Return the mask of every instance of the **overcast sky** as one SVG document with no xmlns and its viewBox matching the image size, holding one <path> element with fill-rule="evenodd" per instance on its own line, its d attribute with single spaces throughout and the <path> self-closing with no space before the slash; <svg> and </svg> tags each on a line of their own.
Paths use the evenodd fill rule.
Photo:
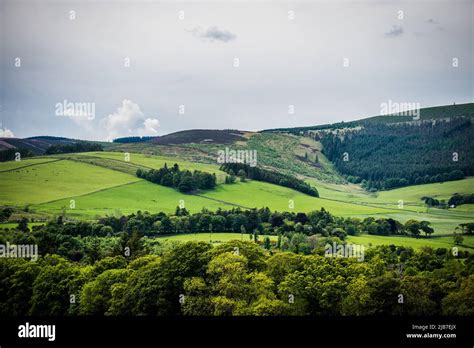
<svg viewBox="0 0 474 348">
<path fill-rule="evenodd" d="M 321 124 L 355 119 L 380 114 L 381 102 L 418 103 L 423 107 L 473 101 L 473 25 L 474 1 L 254 1 L 210 2 L 142 1 L 0 1 L 1 117 L 0 136 L 24 137 L 38 135 L 50 135 L 99 140 L 131 135 L 161 135 L 180 130 L 198 128 L 258 130 L 269 128 Z M 81 116 L 77 111 L 58 112 L 58 103 L 89 103 L 91 114 Z"/>
</svg>

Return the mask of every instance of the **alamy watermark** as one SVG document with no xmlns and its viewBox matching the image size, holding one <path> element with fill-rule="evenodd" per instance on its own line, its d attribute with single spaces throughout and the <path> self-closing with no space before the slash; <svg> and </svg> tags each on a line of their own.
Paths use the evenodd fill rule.
<svg viewBox="0 0 474 348">
<path fill-rule="evenodd" d="M 87 102 L 68 102 L 66 99 L 59 103 L 56 103 L 55 108 L 55 115 L 57 116 L 70 117 L 85 118 L 92 121 L 95 117 L 95 103 Z"/>
<path fill-rule="evenodd" d="M 384 102 L 380 104 L 380 115 L 406 116 L 413 117 L 413 120 L 420 120 L 420 103 L 412 102 L 393 102 L 392 100 L 388 100 L 388 102 Z"/>
<path fill-rule="evenodd" d="M 217 162 L 221 164 L 228 163 L 242 163 L 247 164 L 251 167 L 256 167 L 257 163 L 257 150 L 233 150 L 226 147 L 225 150 L 219 150 L 218 155 Z"/>
<path fill-rule="evenodd" d="M 46 338 L 50 341 L 55 341 L 55 325 L 53 324 L 45 325 L 41 325 L 31 324 L 27 322 L 23 325 L 19 325 L 18 330 L 18 338 Z"/>
<path fill-rule="evenodd" d="M 37 261 L 38 257 L 38 245 L 28 244 L 11 244 L 7 241 L 6 244 L 0 244 L 0 258 L 29 258 L 33 261 Z"/>
<path fill-rule="evenodd" d="M 352 244 L 339 244 L 333 241 L 333 244 L 329 244 L 329 243 L 325 245 L 325 257 L 339 257 L 356 258 L 360 262 L 364 261 L 364 257 L 365 253 L 364 252 L 365 248 L 364 245 Z"/>
</svg>

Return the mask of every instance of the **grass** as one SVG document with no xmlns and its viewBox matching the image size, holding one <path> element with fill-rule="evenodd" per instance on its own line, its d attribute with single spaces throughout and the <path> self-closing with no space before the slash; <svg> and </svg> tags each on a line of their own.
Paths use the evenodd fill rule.
<svg viewBox="0 0 474 348">
<path fill-rule="evenodd" d="M 48 162 L 56 161 L 57 159 L 49 157 L 36 157 L 38 158 L 24 159 L 20 161 L 9 161 L 0 163 L 0 173 L 5 172 L 24 167 L 29 167 Z"/>
<path fill-rule="evenodd" d="M 430 246 L 434 248 L 446 248 L 448 249 L 454 247 L 453 238 L 449 236 L 439 237 L 419 238 L 415 238 L 407 236 L 389 236 L 367 235 L 360 235 L 358 236 L 348 236 L 347 240 L 351 243 L 363 245 L 367 248 L 371 246 L 386 245 L 394 244 L 395 245 L 411 247 L 415 249 L 419 249 L 425 246 Z M 459 250 L 468 250 L 474 253 L 474 236 L 463 236 L 464 238 L 463 244 L 459 246 Z"/>
<path fill-rule="evenodd" d="M 74 154 L 75 157 L 93 157 L 110 159 L 128 164 L 156 169 L 162 168 L 166 163 L 170 168 L 175 162 L 183 169 L 192 171 L 197 170 L 211 173 L 215 173 L 219 183 L 224 181 L 226 174 L 222 171 L 220 171 L 218 165 L 206 164 L 194 162 L 179 160 L 175 158 L 166 156 L 161 156 L 142 154 L 130 153 L 129 161 L 125 161 L 125 153 L 115 152 L 94 152 L 90 153 L 86 153 Z"/>
<path fill-rule="evenodd" d="M 363 245 L 367 248 L 380 245 L 401 245 L 418 249 L 427 246 L 435 248 L 445 248 L 449 249 L 455 246 L 451 237 L 445 237 L 415 238 L 407 236 L 386 236 L 364 235 L 347 237 L 348 242 L 356 244 Z M 189 241 L 199 241 L 219 243 L 235 240 L 249 240 L 249 234 L 231 233 L 197 233 L 193 234 L 182 234 L 157 237 L 159 239 L 170 241 L 178 241 L 182 242 Z M 464 236 L 463 244 L 459 246 L 459 250 L 465 250 L 474 251 L 474 236 Z M 278 237 L 269 235 L 270 240 L 276 241 Z M 259 236 L 259 240 L 263 240 L 266 236 Z"/>
<path fill-rule="evenodd" d="M 339 202 L 343 204 L 349 203 L 385 209 L 383 213 L 376 215 L 382 217 L 389 217 L 404 222 L 410 219 L 430 221 L 435 229 L 435 233 L 452 233 L 457 225 L 464 222 L 470 222 L 474 221 L 474 205 L 464 205 L 451 209 L 428 208 L 421 199 L 424 196 L 429 196 L 447 200 L 455 193 L 474 193 L 474 178 L 468 178 L 462 180 L 406 187 L 385 191 L 370 193 L 362 189 L 358 185 L 350 184 L 337 185 L 330 183 L 325 183 L 312 179 L 306 179 L 311 183 L 317 187 L 321 197 Z M 403 207 L 399 207 L 399 201 L 403 201 Z"/>
<path fill-rule="evenodd" d="M 241 142 L 231 145 L 205 144 L 190 144 L 184 145 L 186 148 L 194 150 L 198 154 L 202 152 L 208 155 L 215 154 L 226 147 L 235 150 L 256 150 L 258 165 L 267 168 L 288 174 L 316 178 L 324 182 L 330 182 L 341 183 L 345 181 L 334 169 L 332 165 L 321 152 L 321 144 L 311 139 L 297 136 L 273 133 L 252 133 L 247 142 Z M 316 154 L 319 159 L 319 163 L 315 163 Z M 305 153 L 308 153 L 308 160 L 304 159 Z"/>
<path fill-rule="evenodd" d="M 214 190 L 206 192 L 204 196 L 215 199 L 227 201 L 251 208 L 255 207 L 259 208 L 267 206 L 272 210 L 284 211 L 307 212 L 315 210 L 320 210 L 322 207 L 336 215 L 343 216 L 355 216 L 359 215 L 385 213 L 385 209 L 369 207 L 350 203 L 344 204 L 319 198 L 312 197 L 294 190 L 289 189 L 284 187 L 267 183 L 254 181 L 248 181 L 243 183 L 239 182 L 231 185 L 220 185 Z M 290 208 L 290 199 L 294 204 L 294 208 Z"/>
<path fill-rule="evenodd" d="M 220 183 L 226 175 L 216 165 L 177 160 L 172 157 L 130 153 L 130 162 L 125 161 L 125 154 L 117 152 L 95 152 L 50 156 L 14 162 L 0 163 L 0 205 L 30 206 L 30 211 L 46 216 L 60 214 L 64 208 L 70 217 L 88 219 L 106 215 L 130 214 L 139 210 L 153 212 L 173 213 L 182 200 L 189 211 L 196 212 L 204 208 L 215 210 L 219 208 L 229 209 L 236 206 L 251 208 L 259 208 L 267 206 L 272 210 L 284 211 L 307 212 L 324 208 L 335 215 L 346 217 L 390 217 L 403 222 L 409 219 L 426 220 L 431 222 L 436 234 L 452 233 L 459 223 L 473 221 L 474 205 L 463 205 L 457 208 L 444 210 L 435 208 L 427 209 L 421 199 L 423 195 L 447 200 L 454 193 L 474 193 L 474 178 L 450 182 L 414 186 L 373 193 L 368 193 L 355 184 L 338 184 L 307 178 L 319 190 L 320 198 L 315 198 L 287 188 L 262 182 L 250 181 L 229 185 L 219 184 L 216 189 L 195 195 L 183 194 L 173 189 L 160 186 L 138 179 L 134 174 L 137 167 L 160 168 L 166 163 L 170 165 L 178 163 L 182 169 L 199 170 L 216 173 Z M 317 144 L 309 144 L 307 139 L 302 144 L 318 150 Z M 75 200 L 75 209 L 69 208 L 71 198 Z M 293 144 L 299 137 L 292 137 L 289 141 Z M 403 200 L 403 208 L 398 208 L 399 200 Z M 253 134 L 250 139 L 259 137 Z M 62 158 L 70 159 L 57 161 Z"/>
<path fill-rule="evenodd" d="M 238 240 L 249 241 L 250 239 L 248 234 L 232 233 L 225 233 L 218 232 L 214 233 L 206 233 L 186 234 L 172 235 L 168 236 L 156 237 L 159 239 L 171 241 L 179 241 L 183 242 L 188 241 L 199 241 L 216 243 L 220 243 L 227 242 L 233 240 Z M 278 237 L 269 235 L 270 240 L 277 241 Z M 258 240 L 263 240 L 267 235 L 260 235 Z"/>
<path fill-rule="evenodd" d="M 93 219 L 98 216 L 130 214 L 139 211 L 148 211 L 152 213 L 163 212 L 172 214 L 183 199 L 186 209 L 195 212 L 200 211 L 204 206 L 211 210 L 215 210 L 220 207 L 232 208 L 232 206 L 195 196 L 181 193 L 175 189 L 158 185 L 142 180 L 140 181 L 80 196 L 72 197 L 43 204 L 30 206 L 32 210 L 42 213 L 57 214 L 61 213 L 62 209 L 66 209 L 66 214 L 70 217 L 78 218 Z M 75 208 L 70 210 L 69 205 L 70 198 L 75 200 Z"/>
<path fill-rule="evenodd" d="M 32 210 L 43 213 L 59 214 L 64 207 L 68 215 L 75 217 L 93 218 L 98 215 L 130 214 L 139 210 L 156 213 L 161 211 L 172 214 L 183 199 L 186 208 L 192 212 L 200 211 L 204 207 L 211 210 L 220 208 L 230 209 L 237 206 L 249 208 L 259 208 L 267 206 L 273 210 L 311 211 L 323 207 L 328 210 L 335 211 L 340 215 L 355 216 L 359 214 L 368 214 L 378 209 L 353 204 L 349 204 L 343 207 L 341 204 L 308 196 L 294 190 L 266 183 L 251 181 L 229 185 L 218 185 L 216 189 L 200 193 L 199 195 L 184 194 L 174 189 L 140 180 L 140 181 L 129 184 L 79 196 L 69 197 L 64 199 L 31 206 Z M 75 199 L 75 209 L 69 209 L 69 199 Z M 294 200 L 294 209 L 289 208 L 289 200 Z"/>
<path fill-rule="evenodd" d="M 44 163 L 37 165 L 0 173 L 1 190 L 0 191 L 0 205 L 10 205 L 14 206 L 32 204 L 36 204 L 85 194 L 132 182 L 139 180 L 138 178 L 118 172 L 87 164 L 63 160 L 48 163 Z M 3 168 L 3 162 L 0 168 Z M 11 164 L 7 161 L 7 165 Z"/>
</svg>

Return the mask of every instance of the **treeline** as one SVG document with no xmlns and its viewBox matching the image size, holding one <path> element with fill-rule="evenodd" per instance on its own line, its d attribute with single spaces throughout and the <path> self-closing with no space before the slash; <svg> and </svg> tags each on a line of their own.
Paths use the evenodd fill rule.
<svg viewBox="0 0 474 348">
<path fill-rule="evenodd" d="M 157 170 L 153 169 L 147 171 L 143 169 L 139 168 L 136 173 L 137 177 L 145 179 L 156 184 L 175 188 L 182 192 L 187 193 L 197 189 L 206 190 L 213 189 L 216 185 L 216 177 L 214 173 L 212 174 L 196 170 L 192 172 L 188 170 L 180 170 L 179 165 L 175 163 L 171 168 L 168 168 L 167 164 L 165 163 L 164 167 Z"/>
<path fill-rule="evenodd" d="M 113 143 L 124 143 L 122 144 L 129 143 L 137 143 L 150 141 L 150 140 L 158 138 L 159 137 L 153 136 L 141 136 L 143 137 L 137 136 L 134 136 L 130 137 L 125 137 L 113 139 Z"/>
<path fill-rule="evenodd" d="M 239 176 L 245 175 L 245 177 L 253 180 L 266 182 L 290 188 L 315 197 L 319 197 L 318 190 L 305 182 L 292 176 L 256 167 L 251 167 L 250 165 L 242 163 L 226 163 L 221 165 L 220 170 L 224 171 L 232 176 L 236 174 Z"/>
<path fill-rule="evenodd" d="M 47 155 L 59 154 L 68 153 L 89 152 L 98 151 L 103 151 L 103 147 L 101 144 L 89 142 L 76 142 L 78 143 L 64 144 L 54 144 L 48 147 L 45 153 Z"/>
<path fill-rule="evenodd" d="M 435 207 L 443 209 L 448 209 L 446 208 L 455 207 L 464 204 L 474 204 L 474 194 L 460 194 L 456 193 L 447 202 L 443 199 L 439 200 L 433 197 L 425 196 L 421 198 L 425 203 L 429 207 Z"/>
<path fill-rule="evenodd" d="M 448 203 L 451 207 L 451 205 L 458 206 L 464 204 L 474 204 L 474 194 L 455 194 L 449 199 Z"/>
<path fill-rule="evenodd" d="M 285 249 L 285 241 L 294 246 L 299 242 L 299 250 L 304 253 L 312 253 L 311 240 L 322 238 L 337 238 L 343 242 L 348 235 L 368 234 L 373 235 L 407 235 L 419 237 L 423 234 L 429 236 L 434 232 L 428 221 L 408 220 L 405 224 L 390 218 L 347 218 L 334 216 L 323 209 L 307 213 L 297 212 L 273 212 L 266 208 L 245 210 L 238 208 L 227 210 L 219 209 L 213 212 L 204 209 L 200 212 L 191 214 L 184 208 L 177 207 L 174 214 L 139 212 L 126 216 L 116 217 L 112 216 L 100 218 L 97 222 L 67 222 L 61 217 L 56 221 L 50 222 L 43 226 L 32 226 L 32 233 L 27 236 L 21 233 L 17 235 L 15 231 L 28 231 L 28 219 L 22 219 L 17 228 L 5 233 L 11 237 L 4 240 L 26 241 L 20 238 L 30 237 L 30 244 L 38 244 L 42 249 L 71 258 L 70 254 L 63 254 L 61 250 L 71 251 L 69 247 L 64 248 L 62 243 L 79 246 L 74 252 L 74 260 L 81 260 L 86 254 L 84 247 L 79 247 L 80 242 L 67 239 L 77 237 L 85 238 L 92 237 L 102 237 L 106 238 L 138 235 L 152 238 L 159 236 L 198 233 L 227 232 L 239 233 L 257 242 L 265 242 L 263 235 L 280 236 L 280 242 L 274 247 L 284 250 L 295 250 L 292 246 Z M 458 226 L 462 233 L 473 234 L 474 222 Z M 11 210 L 4 214 L 11 214 Z"/>
<path fill-rule="evenodd" d="M 304 315 L 317 316 L 406 315 L 410 316 L 431 315 L 474 315 L 474 257 L 459 260 L 450 253 L 438 253 L 429 248 L 417 252 L 410 248 L 390 246 L 375 247 L 366 251 L 364 263 L 352 258 L 339 258 L 325 257 L 322 247 L 313 255 L 304 255 L 286 252 L 269 253 L 253 242 L 233 241 L 216 246 L 202 242 L 179 243 L 160 256 L 135 254 L 110 256 L 85 264 L 69 261 L 58 255 L 44 255 L 35 262 L 18 258 L 0 258 L 0 315 L 5 317 L 29 315 L 42 316 L 101 315 L 118 316 L 173 316 L 177 315 L 196 316 L 261 316 Z"/>
<path fill-rule="evenodd" d="M 474 157 L 469 155 L 474 151 L 474 128 L 470 119 L 458 118 L 450 121 L 425 122 L 420 124 L 400 124 L 394 125 L 372 124 L 365 124 L 363 129 L 359 132 L 341 137 L 329 134 L 320 139 L 324 148 L 323 152 L 333 162 L 335 166 L 350 182 L 361 183 L 363 187 L 369 190 L 389 189 L 404 186 L 458 180 L 474 174 Z"/>
<path fill-rule="evenodd" d="M 309 131 L 325 130 L 330 129 L 340 129 L 356 127 L 361 125 L 362 121 L 352 121 L 346 122 L 342 121 L 337 123 L 321 125 L 313 126 L 298 127 L 288 128 L 284 128 L 268 129 L 261 131 L 262 133 L 281 132 L 297 135 L 303 134 Z"/>
<path fill-rule="evenodd" d="M 24 148 L 10 148 L 12 149 L 1 150 L 0 153 L 0 162 L 3 162 L 16 160 L 18 152 L 20 155 L 20 159 L 26 158 L 27 157 L 31 157 L 35 155 L 31 150 Z"/>
</svg>

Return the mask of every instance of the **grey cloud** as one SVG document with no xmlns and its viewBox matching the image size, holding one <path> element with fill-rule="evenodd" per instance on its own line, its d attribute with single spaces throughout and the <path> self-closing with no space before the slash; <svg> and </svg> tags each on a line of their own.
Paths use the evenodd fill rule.
<svg viewBox="0 0 474 348">
<path fill-rule="evenodd" d="M 427 20 L 427 24 L 428 23 L 432 25 L 434 25 L 437 27 L 435 28 L 441 31 L 445 29 L 440 25 L 439 21 L 436 20 L 432 18 L 430 18 Z"/>
<path fill-rule="evenodd" d="M 212 41 L 230 42 L 231 41 L 235 40 L 237 36 L 229 31 L 220 29 L 216 26 L 212 26 L 207 29 L 207 30 L 203 32 L 200 28 L 197 28 L 193 30 L 194 35 L 200 38 Z"/>
<path fill-rule="evenodd" d="M 394 38 L 400 36 L 404 33 L 404 31 L 402 27 L 397 25 L 393 25 L 391 30 L 385 33 L 385 36 L 390 38 Z"/>
</svg>

